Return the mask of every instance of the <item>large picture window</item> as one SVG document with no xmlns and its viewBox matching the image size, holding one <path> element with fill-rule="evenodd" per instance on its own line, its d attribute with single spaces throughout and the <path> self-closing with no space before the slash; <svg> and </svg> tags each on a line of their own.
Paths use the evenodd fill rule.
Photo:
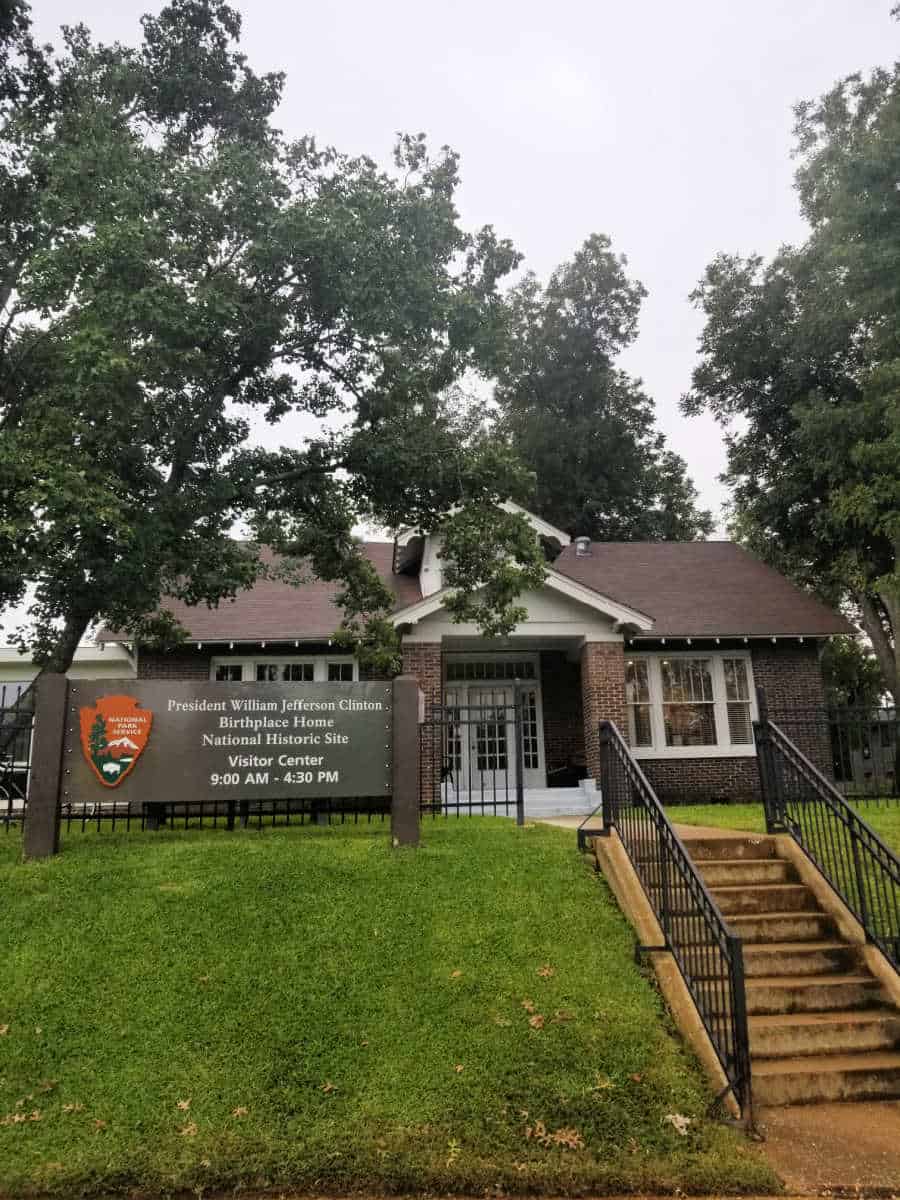
<svg viewBox="0 0 900 1200">
<path fill-rule="evenodd" d="M 665 746 L 711 746 L 717 743 L 711 663 L 709 659 L 679 658 L 660 660 L 665 738 Z"/>
<path fill-rule="evenodd" d="M 625 678 L 629 740 L 637 757 L 710 757 L 754 754 L 752 724 L 755 714 L 751 661 L 748 654 L 707 653 L 672 653 L 627 656 Z"/>
</svg>

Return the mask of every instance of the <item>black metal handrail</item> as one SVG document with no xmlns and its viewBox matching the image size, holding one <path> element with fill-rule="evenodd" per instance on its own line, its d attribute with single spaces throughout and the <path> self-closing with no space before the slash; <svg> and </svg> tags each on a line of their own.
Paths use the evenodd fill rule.
<svg viewBox="0 0 900 1200">
<path fill-rule="evenodd" d="M 663 932 L 666 949 L 670 951 L 682 975 L 744 1118 L 751 1120 L 751 1076 L 742 939 L 732 932 L 651 786 L 613 721 L 600 722 L 601 784 L 603 816 L 602 837 L 616 831 L 637 874 Z"/>
<path fill-rule="evenodd" d="M 900 971 L 900 860 L 859 815 L 835 787 L 769 716 L 764 691 L 758 694 L 759 720 L 754 723 L 759 771 L 768 832 L 790 834 L 861 924 L 869 941 L 878 947 L 896 970 Z"/>
</svg>

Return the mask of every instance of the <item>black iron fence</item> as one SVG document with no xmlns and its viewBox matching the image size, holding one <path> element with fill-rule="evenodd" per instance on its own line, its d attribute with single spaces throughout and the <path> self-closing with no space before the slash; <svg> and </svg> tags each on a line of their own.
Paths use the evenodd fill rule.
<svg viewBox="0 0 900 1200">
<path fill-rule="evenodd" d="M 420 729 L 420 795 L 422 812 L 434 816 L 492 815 L 515 816 L 520 825 L 524 820 L 524 775 L 533 757 L 537 767 L 537 730 L 531 728 L 530 693 L 526 687 L 492 689 L 488 686 L 480 689 L 477 702 L 456 703 L 450 692 L 444 704 L 430 706 Z"/>
<path fill-rule="evenodd" d="M 879 803 L 900 803 L 900 724 L 895 707 L 773 707 L 768 715 L 816 767 L 847 799 Z"/>
<path fill-rule="evenodd" d="M 259 829 L 281 825 L 324 825 L 383 821 L 391 813 L 391 797 L 378 796 L 373 798 L 252 800 L 242 799 L 199 802 L 149 802 L 138 805 L 120 801 L 72 804 L 63 802 L 60 809 L 61 830 L 65 832 L 112 831 L 219 828 L 231 830 L 237 827 Z"/>
<path fill-rule="evenodd" d="M 865 929 L 866 935 L 900 971 L 900 861 L 831 782 L 768 713 L 763 693 L 759 698 L 760 719 L 755 725 L 760 775 L 768 832 L 789 832 Z"/>
<path fill-rule="evenodd" d="M 29 788 L 31 769 L 32 737 L 34 718 L 34 689 L 29 686 L 16 683 L 0 685 L 0 824 L 7 830 L 23 820 Z"/>
<path fill-rule="evenodd" d="M 665 937 L 664 949 L 670 951 L 683 977 L 743 1115 L 749 1119 L 751 1103 L 750 1059 L 742 940 L 731 931 L 655 793 L 613 722 L 600 723 L 601 783 L 604 836 L 615 829 L 636 872 Z"/>
</svg>

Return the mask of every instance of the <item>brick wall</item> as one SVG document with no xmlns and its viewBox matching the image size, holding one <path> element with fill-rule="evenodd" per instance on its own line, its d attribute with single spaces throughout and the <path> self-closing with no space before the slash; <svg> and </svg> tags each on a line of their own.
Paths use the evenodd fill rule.
<svg viewBox="0 0 900 1200">
<path fill-rule="evenodd" d="M 639 764 L 662 803 L 707 803 L 725 800 L 732 802 L 754 802 L 760 800 L 759 783 L 756 758 L 737 758 L 640 759 Z"/>
<path fill-rule="evenodd" d="M 831 743 L 825 710 L 826 698 L 817 644 L 812 643 L 778 642 L 752 649 L 753 672 L 757 688 L 764 688 L 771 717 L 806 756 L 829 778 L 833 778 L 833 763 Z"/>
<path fill-rule="evenodd" d="M 441 704 L 443 687 L 442 670 L 442 653 L 440 643 L 405 644 L 402 648 L 402 674 L 415 676 L 424 695 L 426 723 L 429 717 L 432 705 Z M 420 752 L 421 772 L 420 776 L 421 802 L 427 804 L 440 802 L 440 782 L 443 754 L 441 726 L 426 724 L 421 730 Z"/>
<path fill-rule="evenodd" d="M 137 662 L 137 678 L 142 679 L 151 679 L 189 681 L 210 681 L 210 672 L 211 654 L 191 647 L 182 647 L 167 653 L 155 653 L 139 651 Z"/>
<path fill-rule="evenodd" d="M 601 719 L 613 720 L 627 740 L 624 652 L 622 642 L 591 642 L 584 645 L 581 656 L 582 708 L 587 771 L 589 777 L 599 780 L 600 762 L 598 727 Z"/>
<path fill-rule="evenodd" d="M 548 772 L 548 781 L 552 780 L 553 767 L 584 765 L 584 732 L 580 666 L 578 662 L 571 662 L 562 651 L 541 651 L 540 659 L 545 757 Z"/>
</svg>

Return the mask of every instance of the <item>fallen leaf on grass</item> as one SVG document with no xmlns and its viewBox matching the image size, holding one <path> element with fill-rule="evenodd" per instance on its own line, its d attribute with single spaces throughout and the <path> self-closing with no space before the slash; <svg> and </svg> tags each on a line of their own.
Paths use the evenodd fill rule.
<svg viewBox="0 0 900 1200">
<path fill-rule="evenodd" d="M 562 1127 L 550 1135 L 550 1141 L 554 1144 L 562 1147 L 566 1149 L 575 1150 L 582 1148 L 584 1144 L 583 1138 L 575 1128 L 567 1127 Z"/>
<path fill-rule="evenodd" d="M 181 1136 L 188 1137 L 194 1137 L 198 1132 L 198 1127 L 196 1123 L 192 1121 L 177 1129 L 177 1133 Z"/>
<path fill-rule="evenodd" d="M 97 1133 L 106 1128 L 108 1123 L 102 1119 L 94 1119 L 92 1123 L 94 1130 Z"/>
<path fill-rule="evenodd" d="M 212 1166 L 211 1159 L 205 1158 L 200 1160 L 200 1165 L 205 1168 L 209 1168 Z"/>
<path fill-rule="evenodd" d="M 526 998 L 521 1001 L 521 1006 L 528 1012 L 534 1012 L 536 1007 L 535 1003 L 530 999 Z"/>
<path fill-rule="evenodd" d="M 202 985 L 207 985 L 210 981 L 210 976 L 208 975 L 197 976 L 197 982 Z"/>
<path fill-rule="evenodd" d="M 191 1102 L 191 1098 L 187 1098 L 178 1101 L 176 1105 L 177 1108 L 182 1111 L 186 1111 L 190 1108 Z"/>
<path fill-rule="evenodd" d="M 629 1077 L 631 1081 L 637 1083 L 641 1083 L 643 1079 L 643 1075 L 640 1073 L 632 1073 Z"/>
<path fill-rule="evenodd" d="M 65 1113 L 79 1112 L 84 1110 L 84 1105 L 79 1102 L 70 1102 L 63 1105 L 62 1110 Z"/>
<path fill-rule="evenodd" d="M 42 1027 L 40 1026 L 36 1026 L 35 1029 L 35 1034 L 37 1035 L 41 1035 L 42 1033 Z"/>
<path fill-rule="evenodd" d="M 536 1014 L 530 1018 L 528 1023 L 530 1027 L 539 1030 L 543 1028 L 545 1023 L 545 1019 L 543 1015 L 539 1014 Z"/>
<path fill-rule="evenodd" d="M 562 1127 L 549 1133 L 543 1121 L 536 1121 L 533 1126 L 527 1126 L 525 1130 L 526 1138 L 535 1140 L 546 1146 L 556 1146 L 566 1149 L 576 1150 L 583 1148 L 584 1140 L 578 1130 L 572 1127 Z"/>
<path fill-rule="evenodd" d="M 460 978 L 462 975 L 462 970 L 456 969 L 451 972 L 450 977 L 452 979 Z"/>
<path fill-rule="evenodd" d="M 330 1094 L 336 1090 L 336 1085 L 329 1081 L 327 1081 L 321 1086 L 321 1090 L 326 1094 Z"/>
<path fill-rule="evenodd" d="M 691 1119 L 679 1113 L 670 1113 L 665 1115 L 663 1120 L 671 1124 L 678 1134 L 682 1136 L 686 1136 L 688 1131 L 688 1127 L 691 1123 Z"/>
<path fill-rule="evenodd" d="M 464 1068 L 463 1064 L 456 1064 L 453 1070 L 457 1073 L 463 1073 Z"/>
<path fill-rule="evenodd" d="M 537 969 L 537 976 L 544 978 L 551 978 L 555 973 L 555 969 L 548 964 L 546 964 Z"/>
<path fill-rule="evenodd" d="M 231 1115 L 236 1118 L 247 1116 L 249 1111 L 247 1107 L 239 1106 L 232 1110 Z"/>
<path fill-rule="evenodd" d="M 0 1025 L 0 1036 L 6 1036 L 10 1028 L 8 1024 Z"/>
<path fill-rule="evenodd" d="M 38 1110 L 33 1110 L 28 1116 L 28 1120 L 34 1122 L 42 1120 L 42 1113 Z"/>
</svg>

